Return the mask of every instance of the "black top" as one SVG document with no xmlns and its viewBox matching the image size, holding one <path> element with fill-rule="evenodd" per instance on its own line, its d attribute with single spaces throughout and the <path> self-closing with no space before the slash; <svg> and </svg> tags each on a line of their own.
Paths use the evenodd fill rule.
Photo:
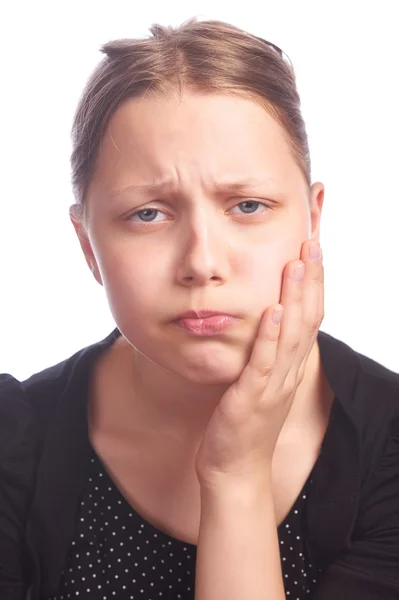
<svg viewBox="0 0 399 600">
<path fill-rule="evenodd" d="M 280 536 L 283 573 L 291 586 L 302 585 L 305 580 L 292 578 L 287 569 L 290 552 L 295 552 L 295 570 L 303 553 L 307 574 L 313 568 L 318 576 L 308 580 L 310 593 L 302 589 L 298 597 L 314 600 L 399 600 L 399 376 L 326 333 L 319 331 L 318 340 L 322 365 L 335 396 L 320 453 L 312 472 L 312 482 L 303 498 L 301 522 L 298 535 L 304 552 L 286 550 L 287 539 Z M 75 535 L 87 542 L 91 524 L 86 521 L 88 530 L 81 530 L 80 512 L 84 509 L 91 468 L 87 416 L 87 404 L 90 373 L 95 360 L 121 334 L 117 328 L 103 340 L 81 350 L 68 359 L 20 382 L 9 374 L 0 375 L 0 600 L 42 600 L 62 593 L 62 585 L 69 585 L 67 563 L 73 559 Z M 121 502 L 120 510 L 130 510 L 136 524 L 129 536 L 160 534 L 152 542 L 151 565 L 156 566 L 156 561 L 167 570 L 176 585 L 172 570 L 181 567 L 179 557 L 189 545 L 161 533 L 139 517 L 110 485 Z M 129 565 L 129 575 L 134 578 L 135 569 L 146 563 L 146 551 L 136 547 L 135 563 Z M 292 509 L 285 522 L 292 533 L 296 507 Z M 163 590 L 163 598 L 179 598 L 168 593 L 170 582 Z M 161 571 L 156 569 L 159 576 L 153 578 L 154 585 L 162 585 Z M 111 591 L 107 598 L 123 597 Z M 104 567 L 116 575 L 115 567 Z M 176 583 L 189 586 L 188 579 Z M 167 552 L 172 543 L 175 551 Z M 161 557 L 161 550 L 169 556 Z M 182 600 L 191 597 L 182 594 Z"/>
<path fill-rule="evenodd" d="M 114 483 L 95 451 L 91 449 L 87 483 L 80 503 L 74 536 L 68 551 L 68 556 L 57 594 L 49 596 L 47 600 L 63 600 L 69 598 L 83 598 L 88 596 L 93 600 L 117 599 L 124 600 L 141 597 L 146 600 L 154 600 L 163 595 L 172 598 L 188 600 L 194 600 L 195 582 L 196 546 L 171 537 L 142 518 L 129 504 Z M 319 572 L 311 562 L 303 542 L 303 510 L 311 481 L 310 476 L 290 512 L 278 528 L 282 569 L 285 587 L 286 597 L 295 600 L 307 597 L 319 578 Z"/>
</svg>

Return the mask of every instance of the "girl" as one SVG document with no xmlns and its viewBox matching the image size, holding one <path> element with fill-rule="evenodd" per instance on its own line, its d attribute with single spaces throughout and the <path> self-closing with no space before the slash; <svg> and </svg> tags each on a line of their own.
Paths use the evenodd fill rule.
<svg viewBox="0 0 399 600">
<path fill-rule="evenodd" d="M 324 185 L 311 182 L 309 151 L 293 69 L 276 46 L 223 22 L 192 20 L 176 29 L 152 26 L 150 39 L 112 41 L 102 48 L 106 56 L 87 82 L 74 119 L 72 166 L 75 198 L 69 213 L 86 260 L 97 282 L 104 287 L 117 327 L 108 337 L 22 382 L 5 373 L 0 380 L 0 599 L 62 600 L 68 598 L 113 599 L 252 600 L 269 599 L 399 599 L 399 376 L 319 329 L 323 318 L 323 268 L 319 242 Z"/>
</svg>

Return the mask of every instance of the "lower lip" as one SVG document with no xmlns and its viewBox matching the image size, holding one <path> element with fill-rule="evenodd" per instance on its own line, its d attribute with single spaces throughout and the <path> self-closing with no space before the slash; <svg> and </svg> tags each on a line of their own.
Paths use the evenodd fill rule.
<svg viewBox="0 0 399 600">
<path fill-rule="evenodd" d="M 175 322 L 179 327 L 196 336 L 208 336 L 217 335 L 224 329 L 238 321 L 238 319 L 234 317 L 226 315 L 219 315 L 203 318 L 184 318 Z"/>
</svg>

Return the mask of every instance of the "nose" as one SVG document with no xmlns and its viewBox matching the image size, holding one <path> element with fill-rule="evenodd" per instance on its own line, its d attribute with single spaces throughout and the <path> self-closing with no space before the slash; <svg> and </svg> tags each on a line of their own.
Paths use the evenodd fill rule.
<svg viewBox="0 0 399 600">
<path fill-rule="evenodd" d="M 193 286 L 197 285 L 202 286 L 212 282 L 219 285 L 226 279 L 228 272 L 229 241 L 222 224 L 212 211 L 207 212 L 203 210 L 190 217 L 190 221 L 186 220 L 182 228 L 181 242 L 179 246 L 179 265 L 177 271 L 177 278 L 180 285 Z"/>
</svg>

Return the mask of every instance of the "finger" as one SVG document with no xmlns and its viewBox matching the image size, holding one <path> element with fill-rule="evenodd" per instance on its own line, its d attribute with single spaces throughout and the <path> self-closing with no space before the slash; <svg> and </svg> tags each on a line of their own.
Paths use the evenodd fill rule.
<svg viewBox="0 0 399 600">
<path fill-rule="evenodd" d="M 306 363 L 317 336 L 320 325 L 324 317 L 324 270 L 320 254 L 320 260 L 314 261 L 310 258 L 309 249 L 314 242 L 311 239 L 303 245 L 301 256 L 306 265 L 306 269 L 303 287 L 303 307 L 302 311 L 303 331 L 301 346 L 297 354 L 297 358 L 299 362 L 294 364 L 293 368 L 297 368 L 298 374 L 298 379 L 301 381 L 303 377 Z"/>
<path fill-rule="evenodd" d="M 280 336 L 277 348 L 277 353 L 274 371 L 270 383 L 271 388 L 274 393 L 279 393 L 284 386 L 287 379 L 290 374 L 292 375 L 292 368 L 301 344 L 302 330 L 302 305 L 303 279 L 299 279 L 298 275 L 305 273 L 305 266 L 302 261 L 297 260 L 287 264 L 284 271 L 281 298 L 281 303 L 284 307 L 284 317 L 281 326 Z"/>
<path fill-rule="evenodd" d="M 237 394 L 244 390 L 246 398 L 251 398 L 258 400 L 263 393 L 266 385 L 273 371 L 275 364 L 281 324 L 283 317 L 284 310 L 282 304 L 277 304 L 269 307 L 263 315 L 253 347 L 250 358 L 239 379 L 236 384 Z M 280 320 L 276 322 L 273 318 L 274 315 L 279 315 Z"/>
</svg>

